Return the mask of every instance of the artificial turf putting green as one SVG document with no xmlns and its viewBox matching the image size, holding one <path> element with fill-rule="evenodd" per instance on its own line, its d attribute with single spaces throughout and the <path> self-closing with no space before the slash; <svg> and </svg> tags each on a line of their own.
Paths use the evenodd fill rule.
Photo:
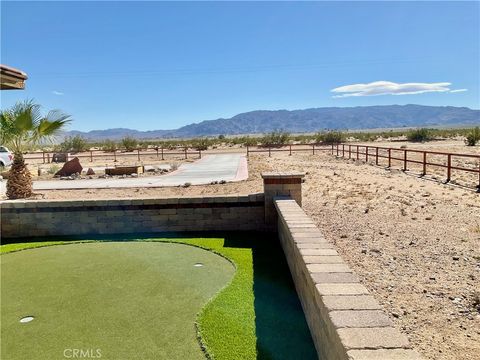
<svg viewBox="0 0 480 360">
<path fill-rule="evenodd" d="M 209 301 L 205 300 L 204 306 L 197 315 L 197 334 L 208 358 L 221 359 L 316 359 L 316 354 L 281 248 L 276 240 L 263 235 L 238 233 L 223 237 L 201 238 L 137 239 L 143 241 L 155 242 L 154 246 L 163 241 L 188 244 L 211 250 L 227 258 L 235 264 L 236 271 L 230 283 Z M 118 358 L 133 359 L 195 359 L 178 351 L 178 345 L 183 349 L 186 345 L 178 338 L 165 344 L 166 348 L 155 350 L 155 355 L 149 356 L 110 357 L 114 359 Z M 45 245 L 45 242 L 3 245 L 1 249 L 3 253 Z M 174 312 L 162 320 L 169 325 L 192 330 L 195 315 L 189 325 L 180 324 Z M 119 341 L 123 343 L 123 339 L 113 338 L 109 332 L 105 332 L 99 337 L 107 339 L 114 349 Z M 127 342 L 132 347 L 144 346 L 143 340 L 134 337 Z M 156 331 L 147 331 L 148 342 L 153 343 L 158 340 Z M 95 321 L 84 329 L 87 338 L 91 340 L 90 327 L 98 326 Z M 56 246 L 52 248 L 79 248 L 90 244 L 80 244 L 73 246 Z M 42 290 L 41 282 L 37 282 L 33 289 Z M 28 324 L 19 324 L 17 316 L 15 325 L 33 325 L 38 319 Z M 177 294 L 168 292 L 174 302 Z M 2 264 L 4 259 L 16 254 L 2 255 Z M 173 258 L 178 259 L 182 253 L 177 253 Z M 104 308 L 101 301 L 96 307 Z M 109 358 L 102 350 L 103 358 Z M 78 288 L 76 279 L 71 280 Z M 6 276 L 2 270 L 2 281 Z M 2 304 L 2 317 L 4 312 L 4 304 Z M 189 334 L 195 336 L 195 330 Z M 2 346 L 2 355 L 6 347 Z M 142 291 L 137 296 L 144 296 Z M 4 329 L 2 324 L 2 341 Z M 201 349 L 197 342 L 197 350 Z M 200 311 L 197 306 L 194 311 Z M 112 297 L 107 293 L 105 297 Z M 118 272 L 116 278 L 122 273 Z M 57 244 L 67 243 L 62 241 Z"/>
</svg>

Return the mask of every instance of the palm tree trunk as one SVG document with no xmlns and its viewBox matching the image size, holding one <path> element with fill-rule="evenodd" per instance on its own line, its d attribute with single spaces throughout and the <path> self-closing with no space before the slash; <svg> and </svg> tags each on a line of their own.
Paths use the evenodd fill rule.
<svg viewBox="0 0 480 360">
<path fill-rule="evenodd" d="M 7 197 L 10 199 L 16 199 L 27 198 L 33 195 L 32 180 L 31 175 L 29 171 L 26 166 L 23 156 L 22 152 L 18 152 L 14 154 L 14 159 L 11 168 L 9 172 L 7 184 Z"/>
</svg>

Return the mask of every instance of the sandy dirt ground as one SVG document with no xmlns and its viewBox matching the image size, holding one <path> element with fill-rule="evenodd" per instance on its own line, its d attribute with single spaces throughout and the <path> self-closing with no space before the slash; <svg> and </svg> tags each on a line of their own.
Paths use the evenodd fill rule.
<svg viewBox="0 0 480 360">
<path fill-rule="evenodd" d="M 357 273 L 365 285 L 383 305 L 398 328 L 407 335 L 413 346 L 428 359 L 479 359 L 480 348 L 480 195 L 473 190 L 441 183 L 430 178 L 422 178 L 397 170 L 389 170 L 359 161 L 334 158 L 325 152 L 314 156 L 307 153 L 276 153 L 271 158 L 257 153 L 249 158 L 250 179 L 243 182 L 181 188 L 135 189 L 43 192 L 35 197 L 49 199 L 72 199 L 153 197 L 225 194 L 245 194 L 262 190 L 261 171 L 303 171 L 307 173 L 304 188 L 304 208 L 322 230 L 328 240 L 335 244 L 344 259 Z M 443 144 L 434 144 L 429 148 L 440 147 L 444 151 L 454 150 Z M 463 146 L 456 151 L 466 152 L 467 148 Z M 477 147 L 467 151 L 479 152 Z M 407 148 L 417 148 L 410 143 Z"/>
</svg>

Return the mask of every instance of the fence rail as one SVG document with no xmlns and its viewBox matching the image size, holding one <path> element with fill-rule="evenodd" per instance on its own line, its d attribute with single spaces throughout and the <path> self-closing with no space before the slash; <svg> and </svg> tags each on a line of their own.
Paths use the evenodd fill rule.
<svg viewBox="0 0 480 360">
<path fill-rule="evenodd" d="M 198 159 L 202 157 L 202 150 L 190 150 L 187 147 L 175 149 L 174 150 L 162 148 L 144 149 L 135 149 L 134 151 L 126 152 L 118 150 L 112 151 L 96 150 L 92 150 L 70 155 L 72 157 L 77 157 L 80 159 L 89 159 L 91 163 L 95 159 L 104 158 L 113 158 L 114 162 L 116 162 L 118 157 L 136 157 L 140 162 L 143 157 L 155 157 L 162 160 L 169 156 L 177 155 L 181 155 L 187 160 L 189 155 L 198 156 Z M 29 153 L 24 156 L 25 160 L 34 160 L 45 164 L 53 162 L 53 156 L 56 152 L 47 152 L 43 152 L 33 153 Z"/>
<path fill-rule="evenodd" d="M 401 162 L 401 171 L 408 171 L 408 164 L 417 164 L 421 165 L 421 171 L 419 175 L 423 176 L 427 175 L 427 167 L 446 168 L 446 174 L 445 183 L 452 181 L 452 170 L 478 174 L 478 183 L 476 187 L 480 192 L 480 155 L 442 152 L 400 148 L 380 147 L 364 145 L 340 144 L 335 144 L 334 149 L 337 156 L 351 159 L 353 157 L 357 160 L 363 160 L 367 161 L 374 159 L 376 165 L 380 165 L 380 159 L 386 159 L 388 168 L 392 168 L 392 161 L 396 161 Z M 419 154 L 421 160 L 410 158 L 409 154 Z M 470 168 L 464 165 L 470 163 L 464 159 L 473 159 Z M 432 162 L 432 157 L 436 160 L 444 158 L 442 162 Z"/>
<path fill-rule="evenodd" d="M 337 143 L 332 145 L 312 144 L 287 145 L 282 147 L 269 147 L 250 149 L 247 145 L 247 157 L 252 153 L 268 153 L 269 156 L 276 152 L 288 152 L 290 156 L 295 152 L 311 152 L 313 155 L 322 151 L 330 152 L 331 155 L 350 159 L 361 160 L 367 162 L 373 162 L 380 167 L 382 158 L 387 168 L 391 168 L 395 165 L 399 166 L 402 171 L 409 171 L 409 164 L 420 165 L 420 176 L 426 176 L 429 168 L 442 168 L 446 169 L 445 183 L 451 182 L 453 171 L 457 171 L 472 174 L 478 176 L 476 188 L 480 193 L 480 155 L 431 151 L 412 149 L 371 146 L 366 145 Z M 412 158 L 412 154 L 416 154 L 416 158 Z"/>
</svg>

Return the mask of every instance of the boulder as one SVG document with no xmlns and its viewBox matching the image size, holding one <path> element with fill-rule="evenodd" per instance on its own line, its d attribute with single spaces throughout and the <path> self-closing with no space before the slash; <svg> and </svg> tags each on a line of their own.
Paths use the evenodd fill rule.
<svg viewBox="0 0 480 360">
<path fill-rule="evenodd" d="M 59 162 L 67 162 L 69 155 L 68 153 L 54 153 L 52 157 L 52 162 L 58 163 Z"/>
<path fill-rule="evenodd" d="M 92 175 L 95 175 L 95 173 L 93 169 L 91 168 L 89 168 L 86 173 L 86 175 L 90 175 L 88 176 Z"/>
<path fill-rule="evenodd" d="M 57 176 L 69 176 L 77 173 L 81 173 L 83 168 L 80 163 L 79 159 L 76 156 L 75 158 L 65 163 L 61 169 L 54 175 Z"/>
</svg>

